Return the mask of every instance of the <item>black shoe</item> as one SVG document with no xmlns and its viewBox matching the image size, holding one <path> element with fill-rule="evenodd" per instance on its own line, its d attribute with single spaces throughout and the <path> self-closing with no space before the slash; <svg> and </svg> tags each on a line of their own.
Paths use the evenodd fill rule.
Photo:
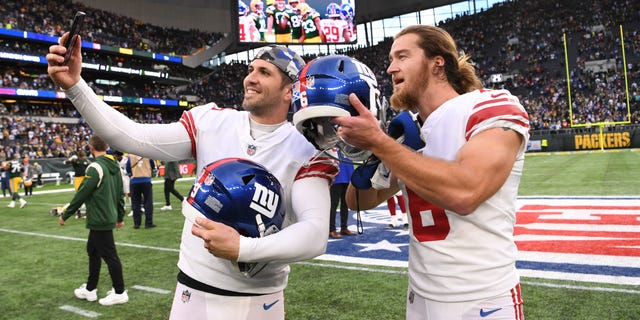
<svg viewBox="0 0 640 320">
<path fill-rule="evenodd" d="M 147 229 L 151 228 L 155 228 L 157 226 L 154 224 L 150 224 L 152 225 L 145 225 L 146 230 Z"/>
<path fill-rule="evenodd" d="M 407 231 L 408 229 L 409 231 L 409 224 L 407 223 L 405 223 L 403 227 L 403 230 Z"/>
<path fill-rule="evenodd" d="M 135 229 L 139 229 L 140 227 L 140 225 L 134 225 L 133 228 Z"/>
<path fill-rule="evenodd" d="M 341 235 L 351 236 L 355 236 L 358 234 L 356 233 L 351 231 L 347 228 L 342 228 L 340 232 Z"/>
</svg>

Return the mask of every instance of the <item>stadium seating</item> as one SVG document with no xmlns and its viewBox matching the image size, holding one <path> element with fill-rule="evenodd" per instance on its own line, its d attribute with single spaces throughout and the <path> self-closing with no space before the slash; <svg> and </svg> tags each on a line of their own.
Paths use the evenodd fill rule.
<svg viewBox="0 0 640 320">
<path fill-rule="evenodd" d="M 640 123 L 638 105 L 640 101 L 638 62 L 640 58 L 640 2 L 614 1 L 604 7 L 601 1 L 542 1 L 508 1 L 474 15 L 462 14 L 442 22 L 440 26 L 451 32 L 461 49 L 471 56 L 486 87 L 507 88 L 517 95 L 529 113 L 532 130 L 559 130 L 567 128 L 573 116 L 574 123 L 591 123 L 605 121 L 628 121 L 632 124 Z M 93 70 L 86 67 L 82 75 L 96 92 L 103 95 L 128 97 L 124 100 L 155 99 L 174 99 L 188 102 L 190 106 L 212 101 L 221 106 L 238 108 L 242 101 L 242 82 L 247 66 L 242 61 L 226 64 L 210 69 L 202 67 L 191 69 L 179 63 L 161 63 L 147 58 L 97 50 L 84 50 L 84 61 L 96 65 L 115 66 L 124 70 L 137 69 L 167 72 L 169 78 L 124 74 L 116 70 Z M 90 131 L 65 99 L 34 99 L 30 97 L 5 99 L 0 95 L 0 120 L 3 132 L 0 159 L 16 153 L 26 153 L 34 157 L 64 157 L 86 146 L 77 137 Z M 96 17 L 87 28 L 88 41 L 149 52 L 188 53 L 219 40 L 222 35 L 172 29 L 133 23 L 133 19 L 82 6 Z M 70 5 L 69 0 L 57 2 L 44 2 L 27 10 L 18 6 L 20 2 L 9 2 L 3 27 L 55 36 L 60 35 L 65 24 L 60 17 L 40 18 L 56 6 Z M 0 70 L 3 78 L 0 87 L 30 90 L 56 90 L 40 63 L 2 59 Z M 353 56 L 371 67 L 377 76 L 383 94 L 390 95 L 393 89 L 386 71 L 391 38 L 374 45 L 337 52 Z M 114 107 L 140 122 L 168 122 L 177 120 L 186 106 L 172 108 L 123 102 Z M 0 36 L 0 52 L 43 57 L 50 43 Z M 569 110 L 564 53 L 563 31 L 567 38 L 573 107 Z M 619 35 L 619 25 L 624 25 L 627 66 L 622 62 Z M 134 26 L 135 32 L 122 34 L 123 25 Z M 631 118 L 626 118 L 628 97 L 630 102 Z M 631 97 L 624 95 L 627 84 Z M 628 71 L 625 79 L 624 66 Z"/>
</svg>

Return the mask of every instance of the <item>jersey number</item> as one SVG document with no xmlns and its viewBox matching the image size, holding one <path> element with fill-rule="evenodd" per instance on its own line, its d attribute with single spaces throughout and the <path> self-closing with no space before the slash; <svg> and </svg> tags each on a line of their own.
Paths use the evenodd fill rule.
<svg viewBox="0 0 640 320">
<path fill-rule="evenodd" d="M 450 230 L 450 225 L 444 209 L 438 207 L 423 199 L 409 189 L 407 187 L 407 192 L 409 200 L 409 211 L 411 215 L 413 234 L 419 242 L 423 242 L 445 240 Z"/>
<path fill-rule="evenodd" d="M 239 33 L 239 37 L 240 41 L 244 42 L 247 41 L 247 32 L 245 30 L 245 26 L 244 24 L 240 24 Z"/>
<path fill-rule="evenodd" d="M 323 34 L 324 32 L 326 38 L 326 42 L 339 42 L 341 38 L 341 33 L 340 35 L 341 30 L 338 27 L 334 26 L 324 26 L 323 29 Z"/>
</svg>

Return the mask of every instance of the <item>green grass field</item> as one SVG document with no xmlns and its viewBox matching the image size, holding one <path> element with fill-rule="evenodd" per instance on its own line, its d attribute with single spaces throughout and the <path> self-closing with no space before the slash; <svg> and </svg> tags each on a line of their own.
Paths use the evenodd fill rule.
<svg viewBox="0 0 640 320">
<path fill-rule="evenodd" d="M 59 188 L 70 188 L 70 184 L 57 187 L 51 185 L 36 191 L 24 209 L 7 209 L 8 197 L 0 201 L 0 319 L 84 319 L 88 318 L 62 309 L 75 308 L 96 313 L 98 319 L 167 319 L 176 282 L 178 251 L 183 220 L 176 198 L 172 199 L 173 211 L 159 211 L 163 203 L 162 184 L 154 184 L 154 191 L 156 228 L 134 230 L 129 217 L 123 229 L 115 233 L 130 299 L 127 304 L 109 307 L 76 299 L 72 290 L 87 280 L 87 260 L 85 249 L 87 231 L 82 220 L 69 219 L 64 227 L 57 225 L 57 218 L 49 215 L 50 208 L 71 200 L 73 192 L 39 193 Z M 365 266 L 313 260 L 308 262 L 293 264 L 288 287 L 285 292 L 287 319 L 404 319 L 405 290 L 407 281 L 406 269 Z M 526 195 L 640 195 L 640 153 L 626 150 L 621 152 L 600 152 L 527 156 L 520 194 Z M 619 286 L 577 282 L 522 278 L 526 319 L 640 319 L 640 288 L 631 286 Z M 98 292 L 101 298 L 110 288 L 110 280 L 104 263 Z M 177 182 L 178 189 L 185 195 L 190 186 L 189 180 Z M 166 292 L 150 292 L 136 288 L 157 288 Z"/>
</svg>

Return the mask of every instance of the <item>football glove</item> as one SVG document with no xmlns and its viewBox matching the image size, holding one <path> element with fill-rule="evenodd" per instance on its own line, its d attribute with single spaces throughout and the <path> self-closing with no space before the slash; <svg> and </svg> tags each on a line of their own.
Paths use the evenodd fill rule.
<svg viewBox="0 0 640 320">
<path fill-rule="evenodd" d="M 403 111 L 394 117 L 390 122 L 388 129 L 388 134 L 399 142 L 402 143 L 415 150 L 418 150 L 426 146 L 420 135 L 420 129 L 417 120 L 417 116 L 408 111 Z M 356 168 L 351 178 L 352 185 L 358 189 L 371 189 L 369 188 L 381 189 L 388 188 L 389 184 L 389 170 L 373 155 L 366 163 Z"/>
<path fill-rule="evenodd" d="M 391 137 L 413 149 L 416 150 L 422 149 L 425 145 L 420 134 L 420 128 L 417 122 L 417 115 L 415 115 L 409 111 L 402 111 L 389 122 L 388 132 Z"/>
<path fill-rule="evenodd" d="M 355 188 L 363 190 L 372 188 L 371 179 L 377 171 L 378 165 L 382 162 L 373 155 L 366 163 L 359 166 L 355 169 L 351 177 L 351 183 Z"/>
</svg>

